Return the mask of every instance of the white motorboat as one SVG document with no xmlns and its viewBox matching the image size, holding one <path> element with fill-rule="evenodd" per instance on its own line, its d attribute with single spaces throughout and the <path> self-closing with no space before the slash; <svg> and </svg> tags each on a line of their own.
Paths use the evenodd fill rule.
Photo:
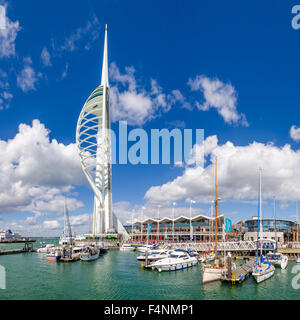
<svg viewBox="0 0 300 320">
<path fill-rule="evenodd" d="M 288 263 L 288 258 L 287 256 L 277 252 L 273 253 L 274 252 L 269 252 L 266 256 L 266 260 L 272 264 L 272 265 L 276 266 L 280 266 L 282 268 L 280 269 L 285 269 L 287 267 Z"/>
<path fill-rule="evenodd" d="M 120 251 L 133 251 L 135 250 L 135 246 L 134 248 L 131 244 L 127 244 L 125 243 L 120 247 Z"/>
<path fill-rule="evenodd" d="M 257 264 L 253 270 L 252 275 L 256 281 L 258 283 L 259 283 L 269 278 L 274 275 L 275 269 L 274 265 L 273 265 L 269 262 L 262 257 L 264 256 L 261 256 L 261 260 L 259 264 Z"/>
<path fill-rule="evenodd" d="M 153 248 L 153 245 L 152 245 L 142 245 L 144 246 L 139 246 L 135 249 L 139 252 L 146 253 L 144 252 L 148 251 L 155 248 Z"/>
<path fill-rule="evenodd" d="M 99 258 L 100 250 L 94 247 L 88 247 L 84 249 L 84 250 L 80 255 L 80 259 L 83 261 L 92 261 L 97 259 Z"/>
<path fill-rule="evenodd" d="M 198 264 L 196 257 L 191 256 L 188 251 L 179 249 L 178 249 L 171 253 L 169 257 L 152 263 L 150 266 L 153 270 L 157 269 L 159 272 L 164 271 L 173 271 L 180 270 L 186 268 L 192 267 Z"/>
<path fill-rule="evenodd" d="M 53 244 L 42 244 L 40 248 L 38 249 L 37 250 L 38 253 L 49 253 L 50 249 L 55 247 L 55 245 Z"/>
<path fill-rule="evenodd" d="M 149 258 L 150 255 L 156 255 L 161 253 L 165 253 L 166 251 L 166 249 L 155 249 L 151 250 L 148 250 L 144 253 L 136 257 L 138 258 L 135 258 L 139 261 L 145 261 L 146 259 L 146 255 L 147 253 Z"/>
</svg>

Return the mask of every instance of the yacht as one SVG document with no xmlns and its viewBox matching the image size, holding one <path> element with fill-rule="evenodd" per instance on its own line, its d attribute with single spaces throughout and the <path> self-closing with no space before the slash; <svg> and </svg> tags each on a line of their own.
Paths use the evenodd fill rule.
<svg viewBox="0 0 300 320">
<path fill-rule="evenodd" d="M 37 252 L 40 253 L 49 253 L 50 249 L 55 247 L 55 245 L 53 244 L 42 244 L 38 250 L 37 248 Z"/>
<path fill-rule="evenodd" d="M 271 263 L 271 264 L 275 266 L 279 266 L 282 268 L 280 269 L 285 269 L 287 266 L 288 262 L 288 258 L 287 256 L 277 252 L 273 253 L 274 252 L 269 252 L 266 256 L 267 261 Z"/>
<path fill-rule="evenodd" d="M 261 178 L 261 173 L 262 169 L 260 167 L 259 172 L 259 208 L 257 222 L 258 222 L 257 229 L 257 237 L 256 264 L 254 268 L 253 267 L 252 275 L 257 283 L 259 283 L 269 278 L 274 275 L 275 269 L 274 265 L 272 265 L 269 261 L 265 259 L 262 253 L 263 245 L 264 240 L 262 234 L 263 230 L 261 220 L 262 205 Z M 260 249 L 260 260 L 258 254 L 259 248 L 259 242 L 261 242 Z M 257 260 L 259 259 L 260 261 Z"/>
<path fill-rule="evenodd" d="M 149 249 L 154 249 L 153 245 L 141 245 L 143 246 L 139 246 L 135 249 L 139 252 L 146 253 L 144 252 L 151 250 Z"/>
<path fill-rule="evenodd" d="M 169 255 L 169 257 L 152 263 L 150 266 L 153 270 L 157 269 L 159 272 L 164 271 L 174 271 L 186 268 L 192 267 L 198 264 L 198 262 L 196 258 L 190 255 L 188 251 L 180 249 L 177 249 Z"/>
<path fill-rule="evenodd" d="M 127 244 L 125 243 L 120 247 L 120 251 L 133 251 L 135 250 L 135 246 L 134 248 L 131 244 Z"/>
<path fill-rule="evenodd" d="M 261 256 L 261 260 L 259 264 L 257 264 L 253 270 L 252 275 L 256 281 L 258 283 L 259 283 L 269 278 L 274 275 L 275 269 L 274 265 L 273 265 L 269 262 L 266 260 L 265 260 L 263 256 Z"/>
<path fill-rule="evenodd" d="M 138 257 L 137 256 L 137 260 L 142 261 L 146 261 L 148 266 L 152 263 L 156 261 L 164 259 L 169 257 L 174 251 L 175 250 L 155 250 L 151 252 L 152 253 L 147 255 L 149 256 L 143 255 L 142 255 Z"/>
<path fill-rule="evenodd" d="M 46 261 L 52 261 L 56 262 L 60 260 L 61 256 L 61 248 L 57 247 L 52 247 L 46 255 Z"/>
<path fill-rule="evenodd" d="M 91 247 L 86 247 L 80 255 L 81 262 L 82 261 L 91 261 L 95 260 L 99 258 L 100 250 L 95 247 L 93 247 L 89 246 Z"/>
<path fill-rule="evenodd" d="M 161 253 L 165 253 L 166 249 L 150 249 L 148 250 L 144 253 L 138 256 L 137 255 L 137 260 L 140 261 L 145 261 L 146 259 L 146 255 L 147 253 L 149 258 L 150 255 L 156 255 Z"/>
</svg>

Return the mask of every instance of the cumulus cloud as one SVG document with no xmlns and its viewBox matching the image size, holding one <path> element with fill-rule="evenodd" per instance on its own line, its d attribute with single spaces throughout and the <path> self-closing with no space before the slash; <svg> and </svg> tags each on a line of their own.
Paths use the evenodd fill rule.
<svg viewBox="0 0 300 320">
<path fill-rule="evenodd" d="M 275 198 L 282 201 L 300 201 L 300 187 L 299 183 L 300 175 L 300 150 L 294 151 L 289 144 L 282 147 L 277 147 L 271 143 L 266 144 L 254 142 L 246 146 L 237 146 L 229 141 L 220 146 L 216 136 L 207 137 L 204 143 L 205 153 L 207 157 L 207 163 L 206 167 L 186 168 L 183 174 L 179 176 L 175 179 L 160 186 L 153 186 L 146 192 L 145 197 L 150 203 L 166 203 L 190 197 L 202 202 L 208 202 L 213 199 L 214 185 L 214 160 L 217 155 L 218 159 L 218 170 L 219 192 L 222 199 L 229 200 L 256 200 L 258 192 L 258 170 L 261 166 L 263 170 L 263 180 L 262 189 L 264 198 L 268 199 Z"/>
<path fill-rule="evenodd" d="M 46 47 L 44 47 L 41 54 L 41 59 L 44 66 L 48 66 L 47 67 L 52 65 L 51 62 L 51 56 L 49 52 Z"/>
<path fill-rule="evenodd" d="M 290 128 L 290 136 L 294 141 L 299 142 L 300 140 L 300 128 L 299 128 L 294 125 Z"/>
<path fill-rule="evenodd" d="M 21 71 L 17 76 L 17 84 L 20 89 L 25 93 L 36 89 L 35 85 L 42 76 L 42 75 L 39 71 L 39 73 L 34 72 L 36 71 L 31 67 L 32 61 L 30 57 L 26 57 L 28 58 L 24 58 L 24 67 Z"/>
<path fill-rule="evenodd" d="M 7 16 L 6 13 L 6 9 L 7 5 L 5 4 L 4 6 L 0 6 L 2 7 L 2 11 L 5 15 L 4 19 L 5 23 L 5 28 L 0 28 L 0 58 L 4 58 L 5 57 L 7 58 L 15 55 L 15 43 L 17 35 L 21 28 L 20 29 L 19 21 L 12 22 Z"/>
<path fill-rule="evenodd" d="M 69 210 L 74 210 L 83 206 L 81 202 L 74 198 L 69 196 L 74 185 L 81 185 L 85 183 L 80 164 L 76 150 L 75 144 L 65 145 L 49 138 L 49 132 L 39 120 L 33 120 L 32 125 L 20 124 L 19 131 L 14 138 L 7 141 L 0 140 L 0 152 L 2 156 L 0 158 L 0 212 L 24 211 L 41 212 L 39 211 L 47 212 L 51 211 L 56 212 L 62 211 L 64 206 L 64 197 L 69 195 L 68 202 Z"/>
<path fill-rule="evenodd" d="M 161 113 L 168 112 L 177 100 L 176 96 L 173 94 L 165 94 L 162 89 L 158 84 L 156 80 L 152 79 L 150 81 L 150 88 L 148 91 L 137 83 L 135 76 L 135 71 L 134 67 L 126 67 L 124 74 L 120 73 L 119 69 L 115 63 L 111 63 L 110 68 L 110 73 L 111 81 L 115 84 L 110 89 L 110 100 L 112 111 L 112 121 L 125 120 L 131 125 L 140 125 L 156 117 Z"/>
<path fill-rule="evenodd" d="M 211 79 L 205 76 L 201 75 L 197 75 L 195 79 L 190 78 L 188 81 L 188 85 L 189 85 L 192 91 L 200 91 L 203 95 L 203 103 L 196 102 L 197 107 L 199 110 L 206 111 L 211 108 L 215 108 L 219 114 L 224 120 L 227 124 L 240 124 L 244 126 L 248 126 L 248 123 L 244 114 L 239 114 L 237 110 L 237 93 L 234 87 L 229 83 L 224 83 L 218 79 Z"/>
<path fill-rule="evenodd" d="M 47 229 L 51 229 L 51 230 L 55 229 L 56 230 L 61 228 L 61 227 L 60 223 L 56 220 L 45 220 L 43 223 L 43 228 Z"/>
</svg>

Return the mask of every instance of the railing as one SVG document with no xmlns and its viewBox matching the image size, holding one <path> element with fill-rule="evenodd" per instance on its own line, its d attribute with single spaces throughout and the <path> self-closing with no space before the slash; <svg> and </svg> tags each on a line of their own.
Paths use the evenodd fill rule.
<svg viewBox="0 0 300 320">
<path fill-rule="evenodd" d="M 256 250 L 256 242 L 250 241 L 241 241 L 239 242 L 218 242 L 217 246 L 217 250 L 220 251 L 252 251 Z M 190 249 L 194 249 L 200 251 L 208 251 L 212 249 L 214 249 L 214 243 L 176 243 L 171 245 L 175 246 L 175 247 L 189 250 Z M 266 247 L 262 249 L 267 249 L 271 250 L 275 248 L 268 247 L 264 246 Z"/>
</svg>

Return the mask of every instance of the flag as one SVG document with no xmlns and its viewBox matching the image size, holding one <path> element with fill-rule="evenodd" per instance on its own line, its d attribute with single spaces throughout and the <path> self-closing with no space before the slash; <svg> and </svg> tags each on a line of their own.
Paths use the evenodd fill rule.
<svg viewBox="0 0 300 320">
<path fill-rule="evenodd" d="M 232 231 L 232 223 L 230 219 L 226 218 L 225 219 L 225 231 L 228 232 Z"/>
<path fill-rule="evenodd" d="M 151 224 L 149 224 L 148 227 L 148 232 L 151 233 Z"/>
</svg>

